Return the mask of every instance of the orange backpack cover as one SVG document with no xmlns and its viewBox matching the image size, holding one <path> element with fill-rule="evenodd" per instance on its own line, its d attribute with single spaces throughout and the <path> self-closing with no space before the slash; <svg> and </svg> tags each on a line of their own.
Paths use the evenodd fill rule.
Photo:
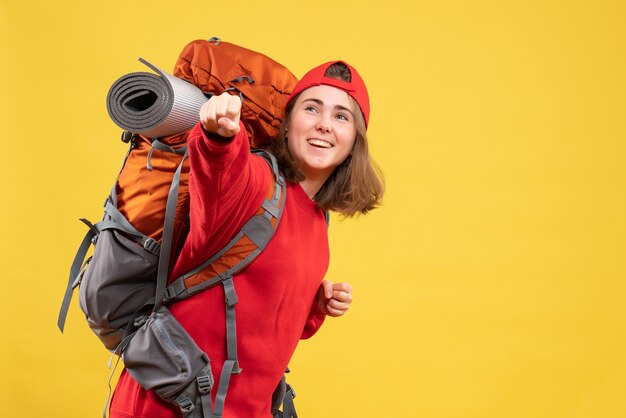
<svg viewBox="0 0 626 418">
<path fill-rule="evenodd" d="M 265 55 L 216 38 L 208 40 L 194 40 L 184 47 L 175 65 L 173 74 L 194 84 L 207 94 L 218 95 L 225 91 L 242 94 L 242 119 L 252 147 L 267 146 L 277 135 L 284 116 L 284 109 L 290 94 L 298 80 L 286 67 Z M 157 240 L 161 240 L 167 198 L 172 177 L 182 159 L 182 155 L 151 148 L 152 139 L 139 135 L 135 135 L 134 145 L 119 176 L 117 185 L 118 209 L 140 232 Z M 186 218 L 189 210 L 187 193 L 189 169 L 189 162 L 185 159 L 182 169 L 178 205 L 176 213 L 173 237 L 174 241 L 172 257 L 175 257 L 186 235 Z M 175 150 L 185 146 L 188 131 L 158 139 Z M 148 169 L 146 163 L 150 152 L 153 170 Z"/>
<path fill-rule="evenodd" d="M 274 60 L 262 54 L 216 38 L 208 40 L 197 40 L 190 43 L 183 49 L 176 63 L 173 74 L 194 84 L 206 93 L 220 94 L 224 91 L 233 90 L 241 93 L 243 101 L 241 119 L 244 124 L 252 146 L 259 147 L 269 144 L 277 135 L 284 116 L 284 110 L 290 94 L 298 80 L 287 68 Z"/>
</svg>

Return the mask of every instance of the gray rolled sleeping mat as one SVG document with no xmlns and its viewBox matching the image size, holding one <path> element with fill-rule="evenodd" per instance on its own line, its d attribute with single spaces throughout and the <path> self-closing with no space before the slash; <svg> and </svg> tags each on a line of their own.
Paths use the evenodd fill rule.
<svg viewBox="0 0 626 418">
<path fill-rule="evenodd" d="M 198 87 L 182 79 L 178 78 L 139 58 L 141 62 L 157 73 L 135 72 L 123 76 L 114 82 L 108 93 L 106 103 L 108 112 L 112 120 L 121 128 L 127 131 L 138 133 L 150 138 L 157 138 L 175 134 L 191 129 L 199 120 L 198 114 L 201 107 L 208 99 Z"/>
</svg>

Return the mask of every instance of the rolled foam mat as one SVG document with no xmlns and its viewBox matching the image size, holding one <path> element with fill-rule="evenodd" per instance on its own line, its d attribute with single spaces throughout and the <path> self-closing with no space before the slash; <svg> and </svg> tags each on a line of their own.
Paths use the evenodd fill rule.
<svg viewBox="0 0 626 418">
<path fill-rule="evenodd" d="M 151 138 L 156 138 L 176 134 L 192 128 L 199 120 L 198 112 L 201 107 L 208 99 L 198 87 L 186 81 L 173 76 L 144 60 L 139 58 L 141 62 L 158 74 L 139 72 L 130 73 L 120 78 L 112 84 L 107 96 L 107 110 L 112 120 L 121 128 L 128 131 L 141 134 Z"/>
</svg>

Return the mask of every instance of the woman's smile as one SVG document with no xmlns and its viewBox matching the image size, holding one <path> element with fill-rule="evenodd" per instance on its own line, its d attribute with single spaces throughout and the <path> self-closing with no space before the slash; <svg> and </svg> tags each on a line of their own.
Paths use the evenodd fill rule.
<svg viewBox="0 0 626 418">
<path fill-rule="evenodd" d="M 307 141 L 311 146 L 318 148 L 330 148 L 334 147 L 334 145 L 327 141 L 319 139 L 312 138 Z"/>
</svg>

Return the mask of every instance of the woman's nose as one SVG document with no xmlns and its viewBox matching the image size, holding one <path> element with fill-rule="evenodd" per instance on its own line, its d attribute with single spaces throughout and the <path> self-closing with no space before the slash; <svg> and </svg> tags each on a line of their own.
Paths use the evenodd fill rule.
<svg viewBox="0 0 626 418">
<path fill-rule="evenodd" d="M 327 120 L 327 118 L 322 116 L 318 121 L 317 125 L 317 129 L 323 132 L 327 133 L 331 132 L 332 128 L 331 122 Z"/>
</svg>

